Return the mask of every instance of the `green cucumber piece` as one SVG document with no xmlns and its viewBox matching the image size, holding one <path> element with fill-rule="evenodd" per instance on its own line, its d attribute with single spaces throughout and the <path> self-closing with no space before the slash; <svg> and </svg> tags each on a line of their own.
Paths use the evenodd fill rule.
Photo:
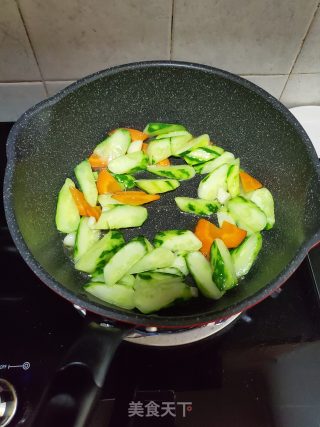
<svg viewBox="0 0 320 427">
<path fill-rule="evenodd" d="M 248 200 L 241 196 L 238 196 L 228 201 L 228 210 L 233 218 L 234 218 L 237 224 L 246 230 L 248 229 L 253 232 L 257 232 L 262 230 L 266 227 L 267 223 L 267 219 L 264 213 L 256 204 L 249 200 Z"/>
<path fill-rule="evenodd" d="M 231 257 L 235 268 L 235 273 L 238 278 L 242 277 L 248 273 L 256 259 L 262 247 L 262 237 L 260 233 L 255 233 L 245 238 L 242 244 L 232 251 Z"/>
<path fill-rule="evenodd" d="M 185 180 L 193 178 L 195 175 L 195 171 L 193 167 L 185 165 L 174 165 L 166 166 L 150 165 L 146 168 L 149 172 L 162 177 L 171 178 L 169 179 Z"/>
<path fill-rule="evenodd" d="M 218 202 L 186 197 L 175 197 L 175 201 L 177 205 L 181 211 L 198 215 L 211 215 L 215 213 L 219 209 L 220 205 Z"/>
<path fill-rule="evenodd" d="M 171 266 L 171 267 L 179 270 L 184 276 L 188 275 L 189 272 L 185 258 L 185 257 L 179 255 L 175 257 L 174 261 Z"/>
<path fill-rule="evenodd" d="M 101 269 L 100 270 L 94 273 L 93 274 L 91 278 L 91 282 L 96 282 L 105 284 L 104 283 L 104 277 L 103 273 L 100 273 Z"/>
<path fill-rule="evenodd" d="M 188 164 L 192 165 L 196 165 L 200 163 L 202 163 L 215 159 L 220 156 L 224 151 L 224 150 L 219 147 L 211 146 L 209 146 L 205 147 L 189 150 L 185 153 L 183 154 L 183 158 Z M 222 149 L 222 153 L 221 152 Z"/>
<path fill-rule="evenodd" d="M 150 163 L 157 163 L 162 160 L 169 158 L 172 155 L 171 150 L 170 139 L 168 138 L 164 138 L 166 139 L 157 140 L 153 140 L 149 142 L 147 150 L 147 153 L 149 160 Z"/>
<path fill-rule="evenodd" d="M 226 221 L 234 225 L 236 225 L 236 223 L 231 215 L 226 211 L 218 211 L 217 214 L 218 223 L 220 228 L 221 228 L 224 221 Z"/>
<path fill-rule="evenodd" d="M 109 286 L 104 283 L 94 282 L 90 282 L 84 286 L 85 291 L 89 293 L 99 299 L 103 301 L 121 308 L 130 310 L 135 308 L 134 295 L 135 293 L 133 289 L 127 286 L 119 284 L 115 284 L 114 286 Z"/>
<path fill-rule="evenodd" d="M 80 221 L 76 236 L 76 239 L 74 249 L 74 256 L 75 262 L 85 253 L 99 240 L 100 236 L 100 231 L 93 229 L 90 225 L 90 219 L 87 217 L 82 217 Z"/>
<path fill-rule="evenodd" d="M 121 233 L 117 231 L 110 231 L 101 239 L 92 245 L 90 249 L 80 257 L 75 264 L 75 269 L 86 272 L 90 274 L 94 273 L 95 271 L 103 268 L 106 262 L 113 256 L 115 252 L 122 247 L 125 243 L 124 239 Z"/>
<path fill-rule="evenodd" d="M 131 189 L 135 187 L 135 179 L 132 175 L 126 174 L 115 174 L 114 177 L 118 182 L 124 191 L 125 190 Z"/>
<path fill-rule="evenodd" d="M 129 287 L 133 288 L 135 281 L 135 277 L 131 274 L 125 274 L 118 282 L 118 284 L 124 285 Z M 103 275 L 103 279 L 104 281 L 104 277 Z"/>
<path fill-rule="evenodd" d="M 160 140 L 158 139 L 170 138 L 178 136 L 182 136 L 189 135 L 189 132 L 185 130 L 181 130 L 179 131 L 175 131 L 163 134 L 156 136 L 157 137 L 154 139 Z"/>
<path fill-rule="evenodd" d="M 105 266 L 104 269 L 104 273 L 105 283 L 110 286 L 116 284 L 123 276 L 127 274 L 136 263 L 141 259 L 142 259 L 147 252 L 147 249 L 144 237 L 140 236 L 133 239 L 125 245 L 115 254 L 113 256 Z"/>
<path fill-rule="evenodd" d="M 211 266 L 209 262 L 201 252 L 196 251 L 191 253 L 187 254 L 186 259 L 189 270 L 198 287 L 200 291 L 205 297 L 217 300 L 223 296 L 223 292 L 220 291 L 215 283 L 212 279 L 212 270 Z"/>
<path fill-rule="evenodd" d="M 210 256 L 210 262 L 213 270 L 212 277 L 213 280 L 216 284 L 219 290 L 222 291 L 228 290 L 232 288 L 237 285 L 237 279 L 236 274 L 231 255 L 228 249 L 222 240 L 218 239 L 215 239 L 211 247 Z"/>
<path fill-rule="evenodd" d="M 97 202 L 98 197 L 98 193 L 95 179 L 92 171 L 91 166 L 87 159 L 78 164 L 75 168 L 74 171 L 80 187 L 83 193 L 86 200 L 91 206 L 95 206 Z"/>
<path fill-rule="evenodd" d="M 155 247 L 164 247 L 174 252 L 182 252 L 182 253 L 195 251 L 199 250 L 202 246 L 202 242 L 198 239 L 194 233 L 189 230 L 169 230 L 165 231 L 159 232 L 155 235 L 154 241 Z"/>
<path fill-rule="evenodd" d="M 267 230 L 272 228 L 275 222 L 274 201 L 271 192 L 266 188 L 261 188 L 246 194 L 246 198 L 248 198 L 254 203 L 263 211 L 266 216 L 267 220 L 267 224 L 265 228 Z"/>
<path fill-rule="evenodd" d="M 76 233 L 74 232 L 70 233 L 69 233 L 64 237 L 63 242 L 64 246 L 66 246 L 68 248 L 73 248 L 75 245 L 76 237 Z"/>
<path fill-rule="evenodd" d="M 114 132 L 99 144 L 98 144 L 94 150 L 94 154 L 100 157 L 108 163 L 114 159 L 121 156 L 125 155 L 130 144 L 131 140 L 130 132 L 125 129 L 118 129 Z"/>
<path fill-rule="evenodd" d="M 111 161 L 108 165 L 108 169 L 115 174 L 122 174 L 133 173 L 142 170 L 146 169 L 147 164 L 148 160 L 147 156 L 141 151 L 136 152 L 120 156 Z"/>
<path fill-rule="evenodd" d="M 98 196 L 98 200 L 99 204 L 103 207 L 107 207 L 110 205 L 122 205 L 123 203 L 117 200 L 112 198 L 112 194 L 104 194 Z"/>
<path fill-rule="evenodd" d="M 222 164 L 221 166 L 214 170 L 201 181 L 198 188 L 198 198 L 208 200 L 213 200 L 217 198 L 219 189 L 227 190 L 227 181 L 226 183 L 227 178 L 228 166 L 227 164 Z"/>
<path fill-rule="evenodd" d="M 180 131 L 184 131 L 186 130 L 184 126 L 177 124 L 171 124 L 159 122 L 154 122 L 156 123 L 148 123 L 143 131 L 145 133 L 149 135 L 150 136 L 155 136 L 171 132 Z"/>
<path fill-rule="evenodd" d="M 181 271 L 177 268 L 171 267 L 167 267 L 165 268 L 161 268 L 154 270 L 156 272 L 169 274 L 173 276 L 177 276 L 180 277 L 184 276 Z"/>
<path fill-rule="evenodd" d="M 128 148 L 127 153 L 131 153 L 135 152 L 140 151 L 142 150 L 142 146 L 143 142 L 142 140 L 136 140 L 132 142 L 131 142 Z"/>
<path fill-rule="evenodd" d="M 219 167 L 224 164 L 232 163 L 235 159 L 233 154 L 229 152 L 226 151 L 217 158 L 215 159 L 202 164 L 196 165 L 194 167 L 196 171 L 197 172 L 201 174 L 207 174 L 213 171 Z"/>
<path fill-rule="evenodd" d="M 171 266 L 173 262 L 175 257 L 173 253 L 169 250 L 163 247 L 156 248 L 148 253 L 129 270 L 129 274 L 134 274 L 143 272 Z"/>
<path fill-rule="evenodd" d="M 144 223 L 148 216 L 147 209 L 141 206 L 121 205 L 117 205 L 112 209 L 107 211 L 103 211 L 98 221 L 92 226 L 96 229 L 117 229 L 133 227 L 140 227 Z"/>
<path fill-rule="evenodd" d="M 172 155 L 174 156 L 178 156 L 182 155 L 191 149 L 193 149 L 201 147 L 208 146 L 210 142 L 210 137 L 206 134 L 202 135 L 196 138 L 193 138 L 191 134 L 180 136 L 170 138 L 171 139 L 171 147 Z"/>
<path fill-rule="evenodd" d="M 161 282 L 170 282 L 170 283 L 175 281 L 177 282 L 181 282 L 181 277 L 180 277 L 175 274 L 161 272 L 149 271 L 151 272 L 146 272 L 137 274 L 135 278 L 135 283 L 134 287 L 138 286 L 140 283 L 144 283 L 152 285 L 152 284 L 156 285 Z"/>
<path fill-rule="evenodd" d="M 135 296 L 134 294 L 135 307 L 139 309 L 142 313 L 147 314 L 160 310 L 173 304 L 177 300 L 181 300 L 185 301 L 191 299 L 194 295 L 191 287 L 181 281 L 177 281 L 167 282 L 163 281 L 155 284 L 140 282 L 135 284 Z"/>
<path fill-rule="evenodd" d="M 235 197 L 240 193 L 240 180 L 239 176 L 240 166 L 240 159 L 236 159 L 232 164 L 230 164 L 227 174 L 227 189 L 233 199 Z"/>
<path fill-rule="evenodd" d="M 178 181 L 174 179 L 158 179 L 154 180 L 142 179 L 140 180 L 136 180 L 136 186 L 137 186 L 144 191 L 150 194 L 154 194 L 163 193 L 174 190 L 180 185 L 179 181 Z"/>
<path fill-rule="evenodd" d="M 70 188 L 75 188 L 75 184 L 71 179 L 67 178 L 59 193 L 58 198 L 55 218 L 56 226 L 58 230 L 64 233 L 71 233 L 76 231 L 78 227 L 80 221 L 80 217 L 78 209 L 76 204 L 71 193 Z"/>
</svg>

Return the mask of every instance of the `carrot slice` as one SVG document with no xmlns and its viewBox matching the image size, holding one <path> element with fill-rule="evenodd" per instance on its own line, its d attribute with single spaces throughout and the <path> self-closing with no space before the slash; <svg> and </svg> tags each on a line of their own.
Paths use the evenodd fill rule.
<svg viewBox="0 0 320 427">
<path fill-rule="evenodd" d="M 125 204 L 132 205 L 140 205 L 154 201 L 160 199 L 160 196 L 156 194 L 154 195 L 148 194 L 142 191 L 125 191 L 123 192 L 118 192 L 113 194 L 112 197 L 113 198 Z"/>
<path fill-rule="evenodd" d="M 89 162 L 92 168 L 102 168 L 107 166 L 107 161 L 103 159 L 99 156 L 95 154 L 92 154 L 88 159 Z"/>
<path fill-rule="evenodd" d="M 148 145 L 147 143 L 143 143 L 142 146 L 142 151 L 146 154 L 147 153 Z"/>
<path fill-rule="evenodd" d="M 122 188 L 118 182 L 106 169 L 102 169 L 99 173 L 97 181 L 97 186 L 98 192 L 99 194 L 112 193 L 117 192 L 122 190 Z"/>
<path fill-rule="evenodd" d="M 171 165 L 170 161 L 167 157 L 167 159 L 164 159 L 158 162 L 157 165 L 162 166 L 167 166 Z"/>
<path fill-rule="evenodd" d="M 70 186 L 70 190 L 74 200 L 76 204 L 80 215 L 83 216 L 92 216 L 96 218 L 97 219 L 100 217 L 101 213 L 101 208 L 98 206 L 93 207 L 87 202 L 82 192 L 75 188 L 71 187 Z"/>
<path fill-rule="evenodd" d="M 245 192 L 249 192 L 260 188 L 264 186 L 257 180 L 253 177 L 247 173 L 243 171 L 240 171 L 240 177 L 242 186 Z"/>
<path fill-rule="evenodd" d="M 195 228 L 195 234 L 199 239 L 202 243 L 202 246 L 200 250 L 204 256 L 208 257 L 210 253 L 210 251 L 213 241 L 217 238 L 221 238 L 221 229 L 219 228 L 209 221 L 205 220 L 206 219 L 201 218 L 198 222 Z"/>
<path fill-rule="evenodd" d="M 245 238 L 248 232 L 238 227 L 237 226 L 226 221 L 224 221 L 221 228 L 222 234 L 221 238 L 224 242 L 228 248 L 235 248 L 240 245 Z"/>
<path fill-rule="evenodd" d="M 121 128 L 128 130 L 130 133 L 131 138 L 131 142 L 133 142 L 137 140 L 141 140 L 143 141 L 149 138 L 149 135 L 148 135 L 141 131 L 131 128 Z M 110 135 L 116 131 L 116 129 L 109 131 L 109 133 Z"/>
</svg>

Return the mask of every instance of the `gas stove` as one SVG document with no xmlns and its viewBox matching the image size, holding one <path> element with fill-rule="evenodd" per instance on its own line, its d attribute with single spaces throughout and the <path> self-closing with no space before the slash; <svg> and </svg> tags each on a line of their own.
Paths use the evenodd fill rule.
<svg viewBox="0 0 320 427">
<path fill-rule="evenodd" d="M 137 331 L 121 344 L 112 363 L 102 394 L 88 427 L 180 426 L 269 427 L 320 427 L 320 247 L 314 249 L 280 291 L 246 312 L 221 324 L 184 332 L 159 334 L 155 330 Z M 12 421 L 6 425 L 29 427 L 31 415 L 44 389 L 67 349 L 82 332 L 86 321 L 75 308 L 48 289 L 26 265 L 15 248 L 6 225 L 2 203 L 0 209 L 0 260 L 2 276 L 0 287 L 0 426 L 5 425 L 5 415 L 12 416 Z M 5 172 L 5 143 L 11 124 L 0 124 L 0 175 Z"/>
</svg>

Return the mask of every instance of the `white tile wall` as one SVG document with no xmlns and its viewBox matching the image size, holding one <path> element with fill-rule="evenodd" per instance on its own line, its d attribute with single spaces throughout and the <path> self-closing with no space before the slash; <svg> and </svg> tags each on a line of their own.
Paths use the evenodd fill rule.
<svg viewBox="0 0 320 427">
<path fill-rule="evenodd" d="M 11 0 L 1 0 L 0 3 L 0 82 L 8 81 L 27 80 L 40 80 L 40 74 L 24 27 L 15 1 Z"/>
<path fill-rule="evenodd" d="M 66 87 L 73 83 L 75 81 L 46 81 L 45 83 L 49 97 L 55 94 Z"/>
<path fill-rule="evenodd" d="M 65 1 L 49 0 L 18 0 L 38 59 L 43 76 L 47 80 L 72 80 L 116 64 L 158 58 L 170 58 L 171 0 L 69 0 Z"/>
<path fill-rule="evenodd" d="M 309 26 L 317 6 L 318 0 L 201 0 L 194 1 L 183 0 L 175 0 L 173 35 L 173 46 L 172 50 L 174 59 L 187 60 L 208 64 L 240 74 L 288 74 L 299 50 L 302 40 Z"/>
<path fill-rule="evenodd" d="M 314 74 L 292 74 L 289 78 L 288 82 L 282 95 L 280 101 L 290 108 L 291 107 L 301 105 L 320 105 L 320 73 L 316 73 Z"/>
<path fill-rule="evenodd" d="M 46 98 L 46 93 L 42 82 L 33 82 L 31 83 L 0 83 L 0 98 L 1 102 L 0 111 L 0 120 L 4 122 L 7 121 L 14 121 L 31 106 Z"/>
<path fill-rule="evenodd" d="M 244 78 L 254 83 L 262 88 L 268 92 L 275 97 L 279 99 L 281 94 L 283 90 L 288 77 L 287 75 L 253 75 L 249 76 L 245 75 Z"/>
</svg>

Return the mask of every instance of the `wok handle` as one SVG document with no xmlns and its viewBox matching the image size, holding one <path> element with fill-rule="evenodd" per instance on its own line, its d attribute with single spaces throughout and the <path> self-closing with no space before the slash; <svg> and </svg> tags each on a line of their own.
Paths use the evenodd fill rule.
<svg viewBox="0 0 320 427">
<path fill-rule="evenodd" d="M 67 425 L 69 427 L 85 427 L 92 411 L 99 396 L 111 361 L 115 352 L 123 337 L 129 333 L 129 329 L 107 328 L 94 323 L 90 323 L 85 332 L 71 348 L 67 354 L 64 362 L 56 372 L 53 379 L 46 390 L 37 408 L 31 424 L 32 427 L 54 427 Z"/>
</svg>

